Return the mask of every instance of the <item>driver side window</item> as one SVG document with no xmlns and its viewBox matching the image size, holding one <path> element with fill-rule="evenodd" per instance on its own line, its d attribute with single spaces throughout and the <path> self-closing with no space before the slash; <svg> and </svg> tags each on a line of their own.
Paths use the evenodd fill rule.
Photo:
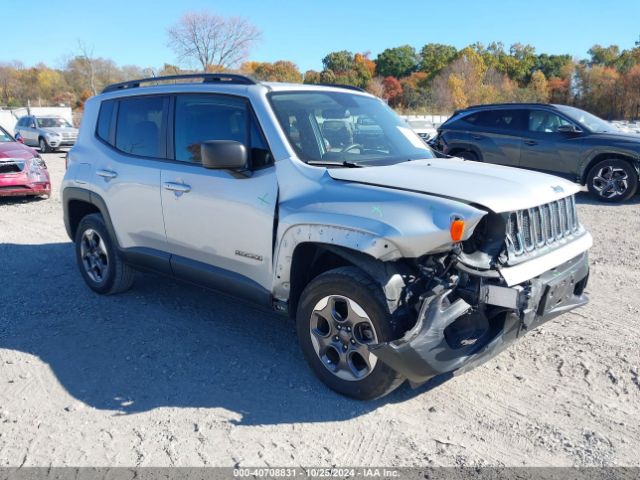
<svg viewBox="0 0 640 480">
<path fill-rule="evenodd" d="M 557 133 L 559 127 L 566 125 L 570 125 L 572 124 L 560 116 L 551 112 L 540 110 L 532 110 L 529 112 L 528 125 L 528 130 L 531 132 L 546 133 Z"/>
<path fill-rule="evenodd" d="M 274 163 L 266 142 L 251 111 L 244 100 L 236 97 L 217 95 L 180 95 L 176 97 L 175 116 L 175 160 L 194 163 L 201 163 L 201 144 L 206 141 L 217 140 L 227 140 L 239 142 L 247 146 L 250 153 L 251 168 L 257 169 Z"/>
</svg>

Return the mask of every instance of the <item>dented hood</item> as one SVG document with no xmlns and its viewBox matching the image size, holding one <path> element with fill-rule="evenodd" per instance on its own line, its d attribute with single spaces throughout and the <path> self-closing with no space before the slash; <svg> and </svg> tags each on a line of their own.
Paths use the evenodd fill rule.
<svg viewBox="0 0 640 480">
<path fill-rule="evenodd" d="M 555 176 L 514 168 L 453 158 L 449 159 L 435 158 L 426 160 L 409 161 L 388 166 L 357 168 L 347 168 L 331 169 L 327 172 L 334 179 L 392 188 L 402 189 L 440 196 L 480 205 L 498 213 L 528 208 L 553 201 L 578 192 L 580 187 L 573 183 Z"/>
</svg>

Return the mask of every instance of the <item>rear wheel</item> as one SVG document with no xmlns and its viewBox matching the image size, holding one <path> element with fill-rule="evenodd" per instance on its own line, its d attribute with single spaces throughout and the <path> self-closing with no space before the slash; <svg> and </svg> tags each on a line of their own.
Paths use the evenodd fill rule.
<svg viewBox="0 0 640 480">
<path fill-rule="evenodd" d="M 42 154 L 43 153 L 48 153 L 52 150 L 51 149 L 48 143 L 45 138 L 41 137 L 40 136 L 39 143 L 39 148 Z"/>
<path fill-rule="evenodd" d="M 91 289 L 100 294 L 116 294 L 127 290 L 132 286 L 134 279 L 134 270 L 122 261 L 109 234 L 101 214 L 91 214 L 86 216 L 81 220 L 76 233 L 75 240 L 76 257 L 78 266 L 85 282 Z"/>
<path fill-rule="evenodd" d="M 368 400 L 384 396 L 399 386 L 405 380 L 402 376 L 376 358 L 368 349 L 368 345 L 389 341 L 395 338 L 393 323 L 381 287 L 362 271 L 353 267 L 342 267 L 319 275 L 307 286 L 302 294 L 297 313 L 297 333 L 304 356 L 314 372 L 328 387 L 344 395 L 362 400 Z"/>
<path fill-rule="evenodd" d="M 587 184 L 590 194 L 600 201 L 609 202 L 619 202 L 627 200 L 633 196 L 636 192 L 638 187 L 638 174 L 631 164 L 623 160 L 613 159 L 608 159 L 600 162 L 593 166 L 589 172 L 587 179 Z"/>
<path fill-rule="evenodd" d="M 475 161 L 479 161 L 479 157 L 474 152 L 468 151 L 459 151 L 461 152 L 457 152 L 454 156 L 465 159 L 466 160 Z"/>
</svg>

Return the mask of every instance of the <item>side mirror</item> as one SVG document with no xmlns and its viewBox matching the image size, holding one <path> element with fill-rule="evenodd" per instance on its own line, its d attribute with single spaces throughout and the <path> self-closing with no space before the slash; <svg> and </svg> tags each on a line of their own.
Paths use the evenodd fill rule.
<svg viewBox="0 0 640 480">
<path fill-rule="evenodd" d="M 209 169 L 223 169 L 238 170 L 247 168 L 248 158 L 247 148 L 241 143 L 236 141 L 220 140 L 212 140 L 201 143 L 201 157 L 203 167 Z"/>
<path fill-rule="evenodd" d="M 576 127 L 575 125 L 571 124 L 565 124 L 567 125 L 562 125 L 558 127 L 557 131 L 560 133 L 582 133 L 582 130 Z"/>
<path fill-rule="evenodd" d="M 36 127 L 35 123 L 31 123 L 29 126 L 29 128 L 31 128 L 35 129 Z"/>
</svg>

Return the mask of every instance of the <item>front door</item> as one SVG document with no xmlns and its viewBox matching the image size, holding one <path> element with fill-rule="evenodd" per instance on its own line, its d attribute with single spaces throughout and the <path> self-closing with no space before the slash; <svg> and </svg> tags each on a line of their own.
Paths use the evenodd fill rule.
<svg viewBox="0 0 640 480">
<path fill-rule="evenodd" d="M 204 281 L 217 278 L 216 286 L 224 290 L 245 283 L 255 285 L 270 291 L 272 272 L 273 229 L 277 198 L 277 181 L 273 164 L 265 141 L 246 99 L 230 96 L 206 94 L 182 94 L 175 97 L 174 154 L 175 161 L 164 165 L 161 176 L 161 194 L 166 234 L 172 256 L 172 267 L 176 275 L 190 277 L 204 275 Z M 209 140 L 231 140 L 244 143 L 250 153 L 249 170 L 242 172 L 206 169 L 201 165 L 200 144 Z"/>
<path fill-rule="evenodd" d="M 579 133 L 558 132 L 559 127 L 573 125 L 569 120 L 553 112 L 541 109 L 530 109 L 527 116 L 527 129 L 523 134 L 520 163 L 522 167 L 545 172 L 570 178 L 575 181 L 578 163 L 581 157 L 583 140 Z"/>
</svg>

